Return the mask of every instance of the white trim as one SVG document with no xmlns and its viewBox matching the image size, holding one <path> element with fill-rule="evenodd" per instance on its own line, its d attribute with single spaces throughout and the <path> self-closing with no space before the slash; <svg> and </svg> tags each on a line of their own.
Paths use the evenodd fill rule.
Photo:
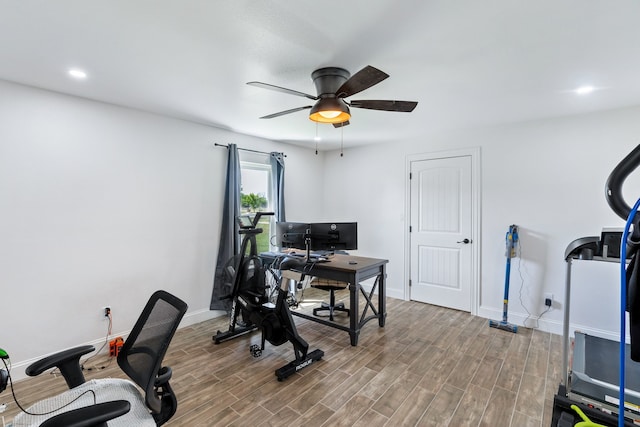
<svg viewBox="0 0 640 427">
<path fill-rule="evenodd" d="M 508 322 L 516 325 L 551 333 L 563 337 L 563 320 L 547 318 L 546 315 L 541 317 L 531 316 L 516 312 L 508 312 Z M 620 337 L 618 333 L 581 324 L 570 324 L 569 329 L 569 337 L 573 337 L 577 331 L 607 339 L 613 341 L 619 342 Z M 503 314 L 502 310 L 486 306 L 481 306 L 477 315 L 486 319 L 491 320 L 501 321 Z M 630 343 L 630 337 L 627 330 L 626 338 L 626 342 Z"/>
<path fill-rule="evenodd" d="M 403 295 L 398 291 L 394 289 L 390 290 L 386 286 L 385 293 L 386 297 L 398 299 L 404 299 Z M 362 288 L 365 292 L 371 292 L 372 286 L 375 279 L 371 278 L 372 279 L 368 279 L 360 284 Z M 378 293 L 377 287 L 374 293 L 376 296 Z"/>
<path fill-rule="evenodd" d="M 203 309 L 201 310 L 185 314 L 178 328 L 179 329 L 222 316 L 227 316 L 225 311 Z M 17 382 L 26 378 L 25 369 L 31 364 L 41 359 L 57 352 L 43 355 L 35 358 L 17 362 L 11 364 L 11 376 L 13 382 Z M 105 341 L 104 337 L 77 345 L 93 345 L 99 351 Z M 132 330 L 128 330 L 117 333 L 112 333 L 108 339 L 112 339 L 119 336 L 126 338 Z M 108 353 L 108 346 L 104 346 L 100 354 L 104 354 Z M 47 371 L 41 375 L 49 374 Z M 65 350 L 61 348 L 59 351 Z"/>
<path fill-rule="evenodd" d="M 472 197 L 472 227 L 471 238 L 473 242 L 472 247 L 472 275 L 471 298 L 470 306 L 472 315 L 478 315 L 481 280 L 481 254 L 480 250 L 481 246 L 481 153 L 480 146 L 460 149 L 410 155 L 406 156 L 405 171 L 406 180 L 405 189 L 405 211 L 406 225 L 405 230 L 404 285 L 403 300 L 409 300 L 410 292 L 409 286 L 411 253 L 409 228 L 411 219 L 411 182 L 409 178 L 412 162 L 428 160 L 467 156 L 471 157 Z"/>
</svg>

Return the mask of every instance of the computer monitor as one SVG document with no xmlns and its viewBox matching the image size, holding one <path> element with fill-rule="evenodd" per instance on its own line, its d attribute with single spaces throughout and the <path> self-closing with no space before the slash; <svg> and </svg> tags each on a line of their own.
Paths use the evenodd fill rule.
<svg viewBox="0 0 640 427">
<path fill-rule="evenodd" d="M 290 248 L 304 250 L 306 249 L 305 238 L 309 225 L 308 223 L 285 222 L 276 222 L 276 246 L 282 249 L 285 248 Z"/>
<path fill-rule="evenodd" d="M 335 222 L 333 223 L 312 223 L 309 225 L 310 249 L 314 251 L 357 250 L 357 222 L 341 223 Z"/>
</svg>

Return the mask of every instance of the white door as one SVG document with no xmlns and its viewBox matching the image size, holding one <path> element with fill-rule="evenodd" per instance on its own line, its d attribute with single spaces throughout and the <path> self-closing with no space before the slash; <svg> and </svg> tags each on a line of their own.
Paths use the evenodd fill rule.
<svg viewBox="0 0 640 427">
<path fill-rule="evenodd" d="M 410 276 L 411 276 L 409 299 L 471 312 L 473 272 L 472 261 L 472 214 L 473 203 L 472 190 L 472 157 L 468 155 L 413 161 L 410 165 L 410 213 L 411 217 L 410 240 Z"/>
</svg>

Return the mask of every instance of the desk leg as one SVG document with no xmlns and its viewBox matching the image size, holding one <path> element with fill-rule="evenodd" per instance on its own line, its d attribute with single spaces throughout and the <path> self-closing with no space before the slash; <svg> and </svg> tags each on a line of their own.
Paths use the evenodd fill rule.
<svg viewBox="0 0 640 427">
<path fill-rule="evenodd" d="M 379 302 L 378 306 L 379 314 L 379 326 L 384 328 L 386 317 L 386 266 L 384 263 L 381 267 L 379 284 L 378 287 L 378 294 Z"/>
<path fill-rule="evenodd" d="M 349 316 L 350 328 L 349 332 L 351 344 L 353 346 L 357 346 L 358 339 L 360 327 L 359 324 L 359 316 L 360 318 L 359 309 L 359 278 L 356 274 L 351 280 L 349 287 L 350 291 L 350 311 Z"/>
<path fill-rule="evenodd" d="M 350 341 L 352 346 L 357 346 L 358 341 L 358 337 L 359 333 L 350 331 L 349 333 L 350 337 Z"/>
</svg>

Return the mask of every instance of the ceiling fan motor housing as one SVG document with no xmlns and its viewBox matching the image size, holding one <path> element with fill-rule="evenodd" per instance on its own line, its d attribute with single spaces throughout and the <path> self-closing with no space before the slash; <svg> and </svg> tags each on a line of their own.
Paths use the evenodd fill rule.
<svg viewBox="0 0 640 427">
<path fill-rule="evenodd" d="M 325 67 L 317 70 L 312 73 L 311 76 L 316 88 L 317 95 L 321 98 L 334 97 L 336 96 L 336 92 L 351 76 L 349 72 L 343 68 L 333 67 Z"/>
</svg>

